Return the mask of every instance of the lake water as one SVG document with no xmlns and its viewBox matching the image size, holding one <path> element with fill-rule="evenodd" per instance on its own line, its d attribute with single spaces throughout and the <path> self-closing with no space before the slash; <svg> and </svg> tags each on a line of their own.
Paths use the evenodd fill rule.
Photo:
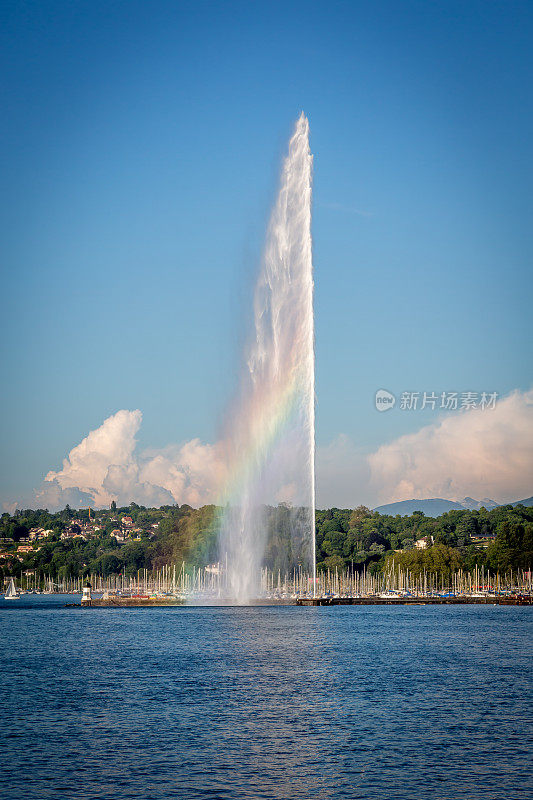
<svg viewBox="0 0 533 800">
<path fill-rule="evenodd" d="M 63 798 L 82 800 L 167 800 L 171 798 L 296 800 L 358 798 L 377 800 L 529 800 L 533 793 L 530 756 L 532 709 L 531 653 L 533 608 L 480 606 L 424 607 L 242 608 L 68 609 L 61 606 L 72 598 L 32 598 L 0 603 L 1 721 L 2 726 L 0 796 L 4 800 Z"/>
</svg>

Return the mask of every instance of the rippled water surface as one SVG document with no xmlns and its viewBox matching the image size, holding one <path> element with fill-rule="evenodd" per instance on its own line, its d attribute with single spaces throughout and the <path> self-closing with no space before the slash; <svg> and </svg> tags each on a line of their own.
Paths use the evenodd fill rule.
<svg viewBox="0 0 533 800">
<path fill-rule="evenodd" d="M 49 798 L 166 800 L 170 798 L 196 798 L 293 800 L 359 798 L 378 800 L 501 800 L 529 799 L 533 792 L 530 762 L 532 681 L 530 657 L 533 609 L 516 607 L 412 607 L 256 608 L 64 609 L 62 598 L 23 600 L 0 604 L 1 717 L 2 723 L 0 798 Z"/>
</svg>

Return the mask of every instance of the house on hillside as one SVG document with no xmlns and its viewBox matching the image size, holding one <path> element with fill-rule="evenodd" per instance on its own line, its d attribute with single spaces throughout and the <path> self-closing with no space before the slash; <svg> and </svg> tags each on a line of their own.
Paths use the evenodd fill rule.
<svg viewBox="0 0 533 800">
<path fill-rule="evenodd" d="M 433 537 L 431 536 L 427 536 L 419 539 L 415 541 L 415 547 L 418 549 L 425 549 L 428 547 L 432 546 L 433 542 Z"/>
</svg>

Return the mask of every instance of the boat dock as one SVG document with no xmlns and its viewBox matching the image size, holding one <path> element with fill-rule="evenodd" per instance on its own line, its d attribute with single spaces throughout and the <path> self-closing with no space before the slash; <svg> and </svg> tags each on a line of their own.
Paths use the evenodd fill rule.
<svg viewBox="0 0 533 800">
<path fill-rule="evenodd" d="M 533 606 L 533 596 L 445 597 L 407 597 L 389 598 L 369 596 L 367 597 L 329 597 L 281 599 L 267 599 L 263 598 L 250 602 L 251 606 L 325 606 L 338 606 L 342 605 L 361 606 L 381 605 L 385 606 L 402 605 L 496 605 Z M 65 607 L 76 608 L 124 608 L 194 606 L 233 606 L 235 602 L 221 599 L 197 600 L 191 598 L 188 602 L 179 598 L 146 598 L 113 597 L 109 598 L 95 598 L 83 603 L 68 603 Z"/>
<path fill-rule="evenodd" d="M 129 608 L 150 607 L 181 606 L 185 605 L 185 600 L 177 598 L 152 598 L 118 597 L 111 597 L 109 598 L 93 598 L 87 601 L 80 603 L 72 603 L 66 604 L 66 607 L 89 608 Z"/>
<path fill-rule="evenodd" d="M 458 597 L 380 597 L 374 596 L 357 598 L 353 597 L 333 597 L 299 598 L 295 601 L 296 605 L 303 606 L 363 605 L 467 605 L 475 604 L 492 605 L 533 605 L 533 595 L 521 595 L 519 596 L 496 596 L 474 597 L 470 596 Z"/>
</svg>

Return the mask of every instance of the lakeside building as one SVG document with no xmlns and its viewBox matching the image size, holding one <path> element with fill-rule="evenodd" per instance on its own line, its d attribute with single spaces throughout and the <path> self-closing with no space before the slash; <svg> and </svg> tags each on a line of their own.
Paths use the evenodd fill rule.
<svg viewBox="0 0 533 800">
<path fill-rule="evenodd" d="M 425 549 L 433 545 L 433 536 L 428 535 L 419 539 L 415 541 L 415 547 L 418 549 Z"/>
</svg>

